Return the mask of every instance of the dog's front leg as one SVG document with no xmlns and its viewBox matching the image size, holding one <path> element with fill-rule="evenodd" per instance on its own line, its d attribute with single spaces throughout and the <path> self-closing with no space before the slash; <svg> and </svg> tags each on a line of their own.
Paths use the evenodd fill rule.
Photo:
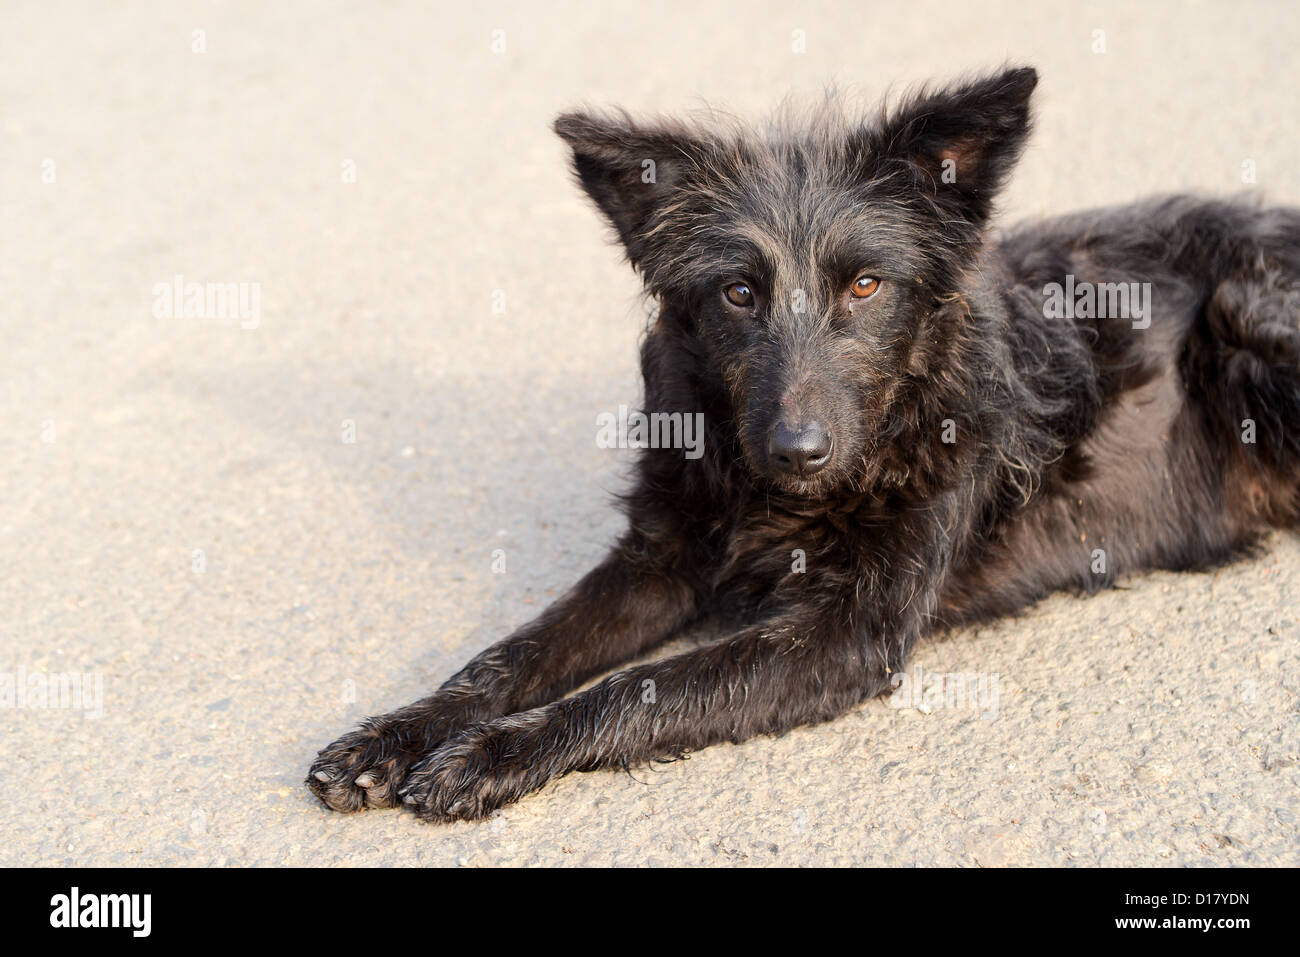
<svg viewBox="0 0 1300 957">
<path fill-rule="evenodd" d="M 321 751 L 308 774 L 307 785 L 329 808 L 344 811 L 393 806 L 410 767 L 467 726 L 553 701 L 584 681 L 622 663 L 671 636 L 695 613 L 696 592 L 678 558 L 657 553 L 652 544 L 634 532 L 628 534 L 608 558 L 534 621 L 478 655 L 430 697 L 392 713 L 370 719 L 360 729 L 336 741 Z"/>
<path fill-rule="evenodd" d="M 783 732 L 799 725 L 827 720 L 887 688 L 890 667 L 899 668 L 910 642 L 873 643 L 868 637 L 875 628 L 855 626 L 856 614 L 823 614 L 798 618 L 780 618 L 765 626 L 750 628 L 715 645 L 618 673 L 572 698 L 470 727 L 413 768 L 401 795 L 425 819 L 477 819 L 536 790 L 551 779 L 572 771 L 624 766 L 677 755 L 723 741 L 739 742 L 758 734 Z"/>
</svg>

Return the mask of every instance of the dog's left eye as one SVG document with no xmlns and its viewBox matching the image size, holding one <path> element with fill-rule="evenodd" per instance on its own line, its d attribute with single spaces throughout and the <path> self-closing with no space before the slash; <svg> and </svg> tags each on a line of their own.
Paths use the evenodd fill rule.
<svg viewBox="0 0 1300 957">
<path fill-rule="evenodd" d="M 854 297 L 860 299 L 866 299 L 872 297 L 878 290 L 880 285 L 880 281 L 873 277 L 864 275 L 857 278 L 851 286 L 851 292 Z"/>
<path fill-rule="evenodd" d="M 751 308 L 754 304 L 754 297 L 752 289 L 746 282 L 735 282 L 724 287 L 723 292 L 729 303 L 738 308 Z"/>
</svg>

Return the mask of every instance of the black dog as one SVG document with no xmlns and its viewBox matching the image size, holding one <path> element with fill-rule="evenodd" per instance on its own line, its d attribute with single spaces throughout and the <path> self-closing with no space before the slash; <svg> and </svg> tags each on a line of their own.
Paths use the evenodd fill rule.
<svg viewBox="0 0 1300 957">
<path fill-rule="evenodd" d="M 1142 568 L 1204 569 L 1249 552 L 1270 527 L 1300 527 L 1300 211 L 1179 197 L 1060 218 L 992 239 L 985 234 L 993 200 L 1029 134 L 1033 69 L 1016 69 L 937 92 L 922 92 L 878 119 L 849 120 L 832 104 L 802 126 L 783 118 L 761 133 L 572 113 L 556 121 L 582 185 L 606 215 L 661 308 L 642 348 L 646 411 L 705 415 L 703 455 L 645 449 L 626 506 L 630 528 L 607 559 L 538 619 L 479 655 L 429 699 L 371 721 L 320 752 L 307 784 L 338 811 L 409 803 L 426 819 L 479 818 L 571 771 L 621 767 L 830 719 L 888 687 L 922 634 L 1018 611 L 1058 588 L 1091 592 Z M 743 615 L 741 629 L 697 650 L 617 673 L 571 698 L 573 688 L 661 643 L 704 615 Z"/>
</svg>

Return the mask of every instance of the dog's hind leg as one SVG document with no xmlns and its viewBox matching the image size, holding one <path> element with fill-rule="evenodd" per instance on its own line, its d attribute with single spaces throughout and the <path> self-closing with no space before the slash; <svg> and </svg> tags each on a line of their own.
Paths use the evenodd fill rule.
<svg viewBox="0 0 1300 957">
<path fill-rule="evenodd" d="M 1191 385 L 1196 389 L 1210 424 L 1228 463 L 1226 496 L 1238 512 L 1279 527 L 1300 527 L 1300 263 L 1281 264 L 1262 256 L 1258 267 L 1220 281 L 1205 309 L 1205 333 L 1189 343 L 1188 363 Z"/>
<path fill-rule="evenodd" d="M 329 808 L 345 811 L 394 806 L 410 766 L 469 725 L 538 706 L 557 699 L 590 678 L 623 663 L 668 638 L 689 621 L 696 611 L 696 591 L 669 557 L 656 555 L 651 545 L 634 532 L 628 534 L 608 558 L 537 619 L 475 657 L 432 696 L 400 710 L 375 718 L 322 750 L 312 766 L 306 784 Z"/>
</svg>

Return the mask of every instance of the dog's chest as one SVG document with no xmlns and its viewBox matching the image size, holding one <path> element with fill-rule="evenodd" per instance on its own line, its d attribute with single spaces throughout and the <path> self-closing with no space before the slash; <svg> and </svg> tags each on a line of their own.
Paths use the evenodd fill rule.
<svg viewBox="0 0 1300 957">
<path fill-rule="evenodd" d="M 809 576 L 840 575 L 850 572 L 859 558 L 864 524 L 858 502 L 850 502 L 818 507 L 788 508 L 766 503 L 739 518 L 730 528 L 715 577 L 715 585 L 720 588 L 741 588 L 748 592 L 767 593 Z"/>
</svg>

